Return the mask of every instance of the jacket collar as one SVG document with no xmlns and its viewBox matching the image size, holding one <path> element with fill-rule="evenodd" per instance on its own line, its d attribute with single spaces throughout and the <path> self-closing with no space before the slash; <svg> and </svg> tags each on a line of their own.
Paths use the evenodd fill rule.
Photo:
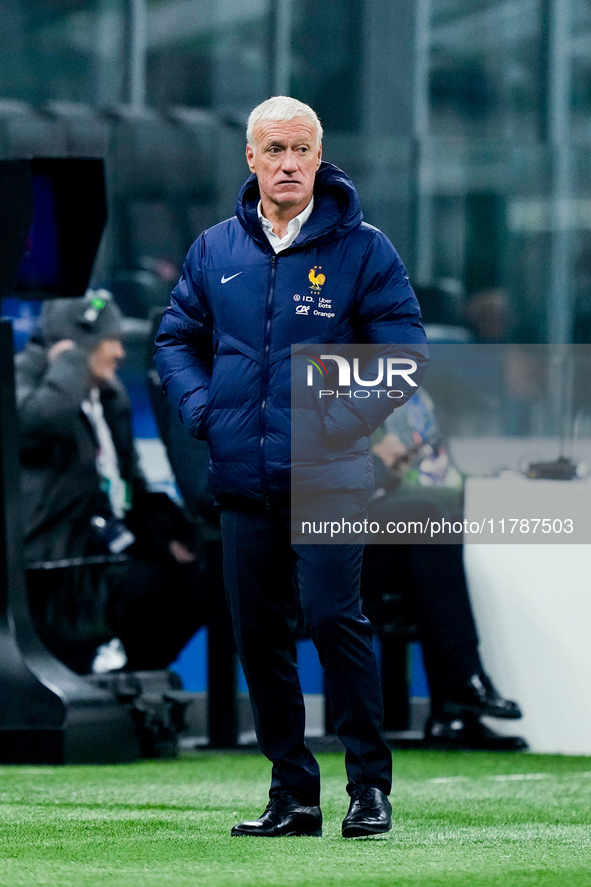
<svg viewBox="0 0 591 887">
<path fill-rule="evenodd" d="M 315 179 L 314 194 L 315 202 L 314 211 L 289 249 L 318 244 L 341 237 L 361 224 L 363 217 L 357 192 L 350 178 L 341 170 L 332 164 L 322 162 Z M 271 249 L 258 218 L 257 208 L 260 197 L 257 179 L 253 173 L 245 182 L 239 194 L 235 212 L 240 223 L 250 236 L 265 250 Z"/>
</svg>

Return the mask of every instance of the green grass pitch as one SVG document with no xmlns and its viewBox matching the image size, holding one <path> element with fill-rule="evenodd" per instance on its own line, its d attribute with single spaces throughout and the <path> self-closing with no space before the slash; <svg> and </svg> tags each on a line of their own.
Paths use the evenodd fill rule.
<svg viewBox="0 0 591 887">
<path fill-rule="evenodd" d="M 180 759 L 113 766 L 46 767 L 0 767 L 0 884 L 12 887 L 44 885 L 59 887 L 201 887 L 364 887 L 368 885 L 414 885 L 473 887 L 591 887 L 591 758 L 511 754 L 394 751 L 394 832 L 381 839 L 343 840 L 339 828 L 347 807 L 343 756 L 322 754 L 324 834 L 323 838 L 231 838 L 229 832 L 234 821 L 258 816 L 266 804 L 270 765 L 258 754 L 200 752 L 181 755 Z"/>
</svg>

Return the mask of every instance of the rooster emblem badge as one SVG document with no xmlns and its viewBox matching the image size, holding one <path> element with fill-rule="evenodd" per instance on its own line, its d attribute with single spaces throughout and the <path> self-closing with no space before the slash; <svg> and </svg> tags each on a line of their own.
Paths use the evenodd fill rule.
<svg viewBox="0 0 591 887">
<path fill-rule="evenodd" d="M 321 273 L 315 273 L 320 270 L 322 266 L 314 266 L 309 272 L 308 277 L 311 283 L 310 291 L 313 293 L 320 293 L 322 287 L 325 282 L 325 275 Z"/>
</svg>

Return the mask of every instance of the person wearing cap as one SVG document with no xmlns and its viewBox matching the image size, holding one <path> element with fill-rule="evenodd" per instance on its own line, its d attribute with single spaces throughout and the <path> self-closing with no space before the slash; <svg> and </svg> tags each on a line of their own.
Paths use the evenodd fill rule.
<svg viewBox="0 0 591 887">
<path fill-rule="evenodd" d="M 206 614 L 195 554 L 193 527 L 167 495 L 149 491 L 140 470 L 134 446 L 129 395 L 116 372 L 124 357 L 122 313 L 106 290 L 96 290 L 78 298 L 48 300 L 43 305 L 38 329 L 16 360 L 16 386 L 21 445 L 21 468 L 25 561 L 28 566 L 95 556 L 126 553 L 126 561 L 108 567 L 106 614 L 114 641 L 98 660 L 93 649 L 88 658 L 67 663 L 81 671 L 127 665 L 129 669 L 160 668 L 169 664 L 194 632 L 205 622 Z"/>
</svg>

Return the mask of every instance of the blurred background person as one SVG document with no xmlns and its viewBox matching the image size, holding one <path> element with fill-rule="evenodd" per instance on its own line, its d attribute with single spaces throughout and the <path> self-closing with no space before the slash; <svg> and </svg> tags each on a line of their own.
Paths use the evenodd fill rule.
<svg viewBox="0 0 591 887">
<path fill-rule="evenodd" d="M 471 294 L 465 305 L 465 318 L 466 324 L 473 334 L 474 341 L 483 344 L 502 344 L 513 340 L 511 335 L 515 330 L 515 318 L 508 292 L 503 287 L 495 286 L 481 289 Z"/>
<path fill-rule="evenodd" d="M 49 300 L 43 304 L 38 330 L 16 359 L 17 402 L 20 423 L 25 557 L 28 569 L 31 606 L 40 634 L 51 651 L 80 673 L 125 667 L 130 670 L 162 668 L 170 664 L 190 637 L 206 620 L 206 596 L 195 552 L 195 527 L 165 493 L 151 493 L 141 472 L 134 446 L 129 397 L 116 372 L 125 355 L 122 339 L 122 315 L 108 291 L 98 289 L 81 298 Z M 82 584 L 72 585 L 67 570 L 54 572 L 29 569 L 79 559 L 98 564 L 98 580 L 88 585 L 91 572 L 81 567 Z"/>
<path fill-rule="evenodd" d="M 480 719 L 484 716 L 507 719 L 520 719 L 521 711 L 516 702 L 502 698 L 485 671 L 479 652 L 479 642 L 463 566 L 463 545 L 454 543 L 422 544 L 410 533 L 400 542 L 366 545 L 362 578 L 362 594 L 367 614 L 376 627 L 383 621 L 393 591 L 401 595 L 402 618 L 417 627 L 430 693 L 430 714 L 425 727 L 424 739 L 428 744 L 497 750 L 517 750 L 527 746 L 520 736 L 500 736 Z M 375 490 L 369 517 L 384 527 L 387 522 L 438 521 L 445 517 L 452 521 L 458 518 L 459 497 L 443 486 L 448 475 L 455 471 L 456 482 L 461 479 L 450 463 L 436 423 L 432 401 L 426 391 L 420 389 L 408 403 L 394 411 L 382 427 L 382 436 L 372 444 Z M 418 486 L 416 482 L 420 477 L 429 487 Z M 413 474 L 415 483 L 402 483 Z"/>
</svg>

